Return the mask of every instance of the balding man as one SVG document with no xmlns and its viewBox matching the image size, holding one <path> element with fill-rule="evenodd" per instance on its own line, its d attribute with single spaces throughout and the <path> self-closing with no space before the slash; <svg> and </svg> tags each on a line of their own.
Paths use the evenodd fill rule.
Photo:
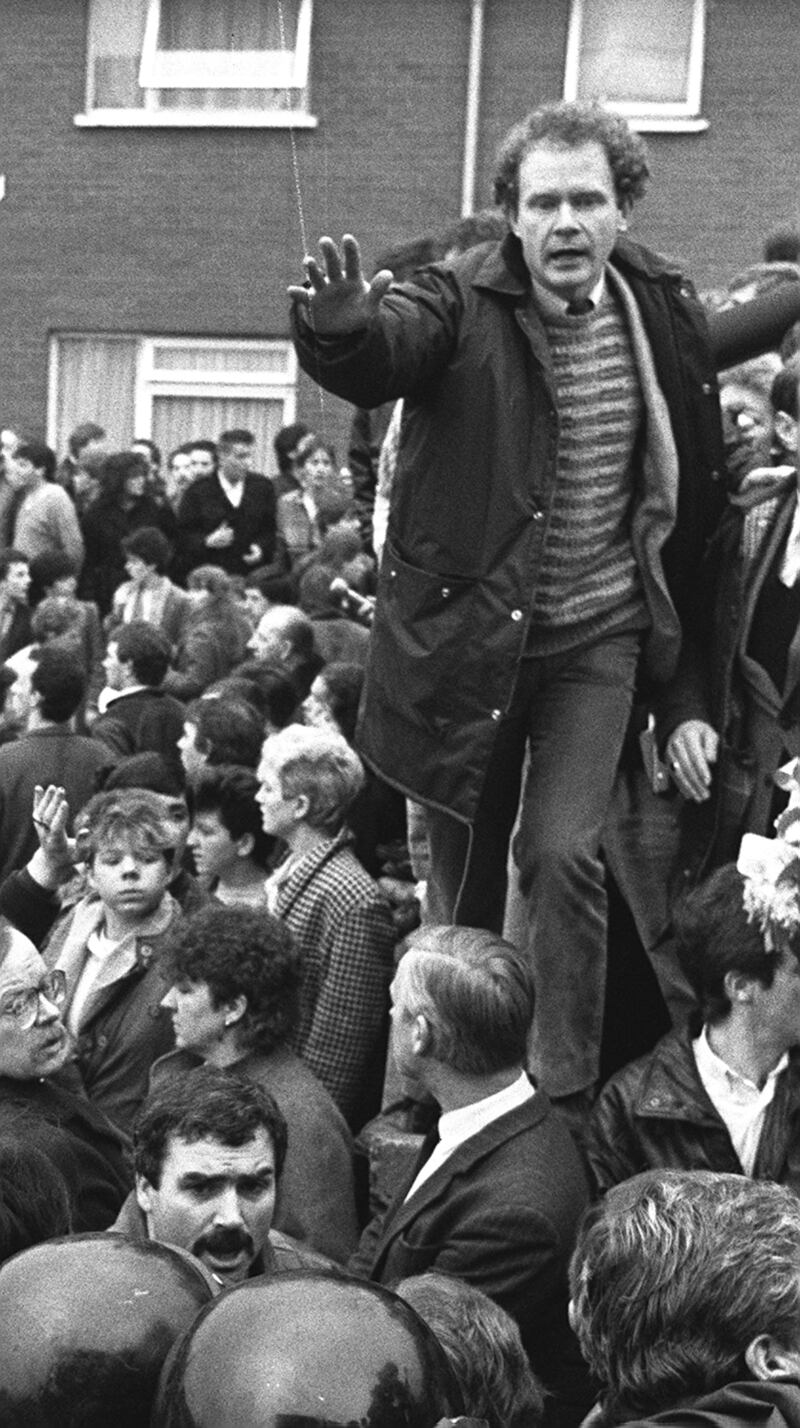
<svg viewBox="0 0 800 1428">
<path fill-rule="evenodd" d="M 315 647 L 313 626 L 309 617 L 294 605 L 272 605 L 262 616 L 247 646 L 258 660 L 280 664 L 287 670 L 298 693 L 298 701 L 306 698 L 316 675 L 324 664 Z"/>
</svg>

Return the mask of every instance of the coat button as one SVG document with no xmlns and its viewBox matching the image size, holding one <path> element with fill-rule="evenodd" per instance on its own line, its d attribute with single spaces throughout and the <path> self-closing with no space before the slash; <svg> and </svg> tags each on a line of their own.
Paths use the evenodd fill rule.
<svg viewBox="0 0 800 1428">
<path fill-rule="evenodd" d="M 543 518 L 544 514 L 542 510 L 538 508 L 534 508 L 531 513 L 533 521 L 540 522 Z"/>
<path fill-rule="evenodd" d="M 491 717 L 493 721 L 498 721 L 502 716 L 502 711 L 496 708 L 491 711 Z"/>
<path fill-rule="evenodd" d="M 515 622 L 519 622 L 523 617 L 523 611 L 520 609 L 514 609 L 511 613 L 511 619 Z"/>
<path fill-rule="evenodd" d="M 451 591 L 450 587 L 444 586 L 441 589 L 441 596 L 445 599 L 449 598 Z"/>
<path fill-rule="evenodd" d="M 715 391 L 714 385 L 710 382 L 703 382 L 702 385 L 701 390 L 704 395 L 710 395 Z"/>
</svg>

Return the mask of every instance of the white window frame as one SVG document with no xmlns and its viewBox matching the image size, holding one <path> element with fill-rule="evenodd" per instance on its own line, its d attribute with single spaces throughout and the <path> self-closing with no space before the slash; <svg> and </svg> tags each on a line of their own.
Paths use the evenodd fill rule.
<svg viewBox="0 0 800 1428">
<path fill-rule="evenodd" d="M 230 338 L 205 338 L 149 337 L 141 340 L 138 358 L 135 398 L 135 427 L 149 437 L 152 431 L 153 404 L 156 397 L 202 397 L 241 399 L 280 400 L 284 403 L 284 425 L 294 422 L 296 407 L 297 358 L 289 339 L 265 339 L 261 341 Z M 272 374 L 249 370 L 225 369 L 224 373 L 186 368 L 156 368 L 156 348 L 178 351 L 218 349 L 223 346 L 253 351 L 274 350 L 287 359 L 285 375 L 277 371 Z"/>
<path fill-rule="evenodd" d="M 269 89 L 306 90 L 309 78 L 313 0 L 300 0 L 293 50 L 235 51 L 158 50 L 162 0 L 149 0 L 137 81 L 144 94 L 144 108 L 98 108 L 93 105 L 91 47 L 88 51 L 85 111 L 74 118 L 77 127 L 90 127 L 315 128 L 318 120 L 306 110 L 219 109 L 197 110 L 157 108 L 153 100 L 160 89 L 217 89 L 240 90 Z"/>
<path fill-rule="evenodd" d="M 635 130 L 643 132 L 700 132 L 708 128 L 708 120 L 701 116 L 702 85 L 705 50 L 706 0 L 693 0 L 686 98 L 683 102 L 622 101 L 602 99 L 605 108 L 626 118 Z M 585 0 L 571 0 L 571 5 L 567 38 L 564 85 L 564 99 L 575 100 L 579 95 L 580 60 Z"/>
<path fill-rule="evenodd" d="M 118 334 L 65 331 L 51 334 L 48 365 L 47 421 L 47 442 L 54 446 L 57 440 L 56 423 L 58 404 L 59 362 L 59 342 L 70 337 L 108 339 L 111 335 L 134 340 L 137 344 L 134 393 L 134 424 L 136 432 L 146 437 L 152 436 L 154 400 L 158 397 L 207 397 L 223 399 L 251 399 L 281 401 L 283 405 L 282 425 L 292 424 L 296 416 L 298 363 L 293 346 L 289 339 L 265 339 L 147 336 L 125 333 Z M 158 368 L 155 361 L 157 348 L 181 351 L 216 350 L 224 348 L 263 352 L 266 348 L 280 354 L 285 363 L 285 370 L 270 372 L 234 369 L 199 371 L 191 367 Z"/>
</svg>

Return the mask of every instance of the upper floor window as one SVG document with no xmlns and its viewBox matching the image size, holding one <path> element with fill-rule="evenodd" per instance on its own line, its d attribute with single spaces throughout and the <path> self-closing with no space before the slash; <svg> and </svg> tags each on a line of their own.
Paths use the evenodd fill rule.
<svg viewBox="0 0 800 1428">
<path fill-rule="evenodd" d="M 705 0 L 572 0 L 568 35 L 564 93 L 566 99 L 597 100 L 627 118 L 635 128 L 642 130 L 699 130 L 708 126 L 700 114 L 705 32 Z"/>
<path fill-rule="evenodd" d="M 86 113 L 77 117 L 78 124 L 227 125 L 273 126 L 314 123 L 308 112 L 308 89 L 312 0 L 123 0 L 89 0 Z"/>
</svg>

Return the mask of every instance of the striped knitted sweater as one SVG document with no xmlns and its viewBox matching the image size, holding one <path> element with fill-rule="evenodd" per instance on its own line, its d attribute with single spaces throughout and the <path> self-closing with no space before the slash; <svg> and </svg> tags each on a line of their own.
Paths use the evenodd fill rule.
<svg viewBox="0 0 800 1428">
<path fill-rule="evenodd" d="M 560 423 L 559 442 L 551 513 L 536 592 L 528 649 L 533 654 L 556 652 L 593 639 L 612 629 L 645 627 L 648 622 L 639 574 L 630 539 L 630 512 L 634 489 L 634 456 L 644 411 L 636 365 L 623 312 L 613 292 L 607 287 L 594 313 L 578 317 L 542 315 L 550 349 Z"/>
</svg>

